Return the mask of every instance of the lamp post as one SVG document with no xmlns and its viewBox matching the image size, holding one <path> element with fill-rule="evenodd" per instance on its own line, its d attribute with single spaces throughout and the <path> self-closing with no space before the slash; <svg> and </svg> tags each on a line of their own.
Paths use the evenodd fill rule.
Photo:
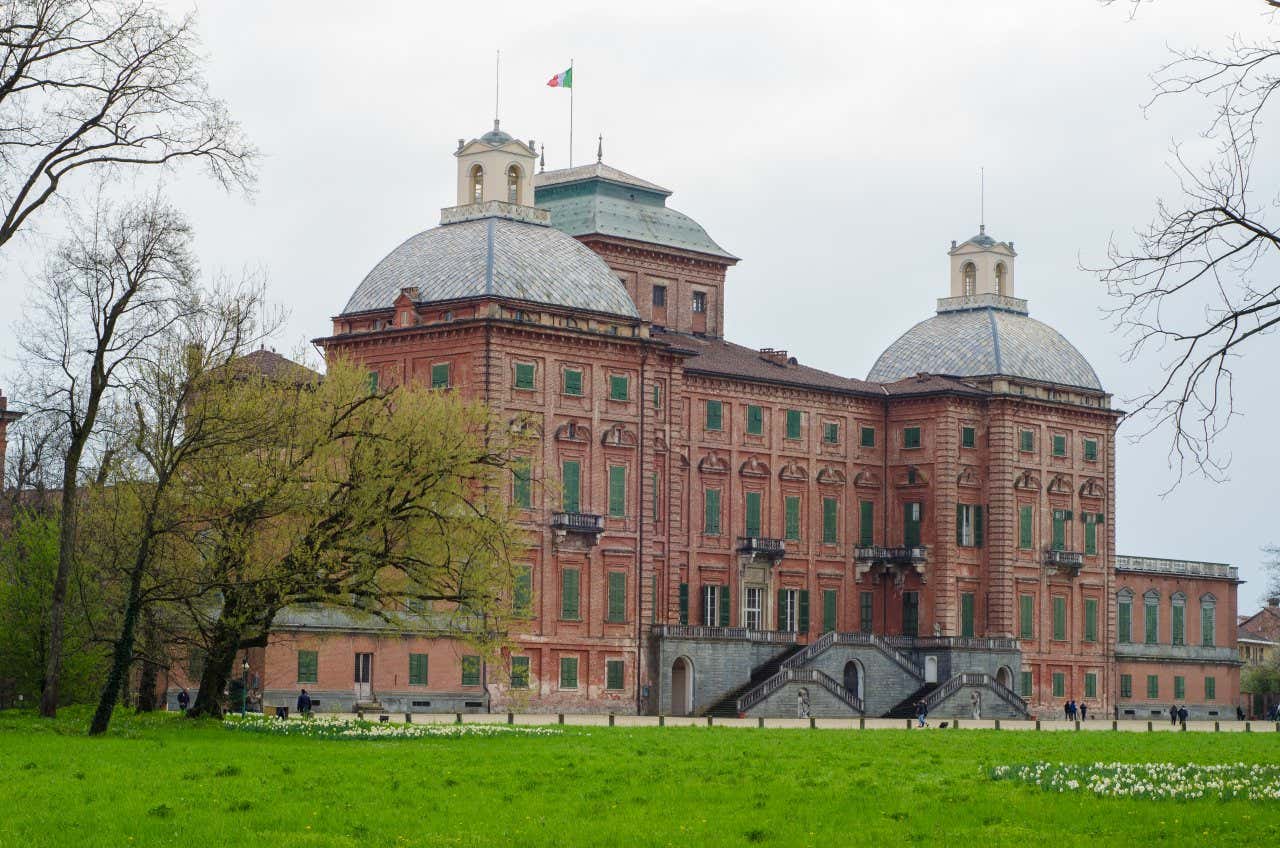
<svg viewBox="0 0 1280 848">
<path fill-rule="evenodd" d="M 246 715 L 247 709 L 247 699 L 248 691 L 247 686 L 250 664 L 246 655 L 242 663 L 242 699 L 241 714 L 243 719 Z"/>
</svg>

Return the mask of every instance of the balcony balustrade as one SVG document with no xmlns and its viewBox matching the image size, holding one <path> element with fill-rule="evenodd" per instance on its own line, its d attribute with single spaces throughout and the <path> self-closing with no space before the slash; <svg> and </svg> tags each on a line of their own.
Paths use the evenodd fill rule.
<svg viewBox="0 0 1280 848">
<path fill-rule="evenodd" d="M 1060 572 L 1073 575 L 1077 574 L 1084 563 L 1084 556 L 1082 552 L 1049 548 L 1044 553 L 1044 564 L 1056 569 Z"/>
<path fill-rule="evenodd" d="M 558 545 L 566 544 L 591 547 L 596 543 L 604 530 L 604 520 L 603 515 L 572 512 L 554 512 L 551 518 L 550 525 L 553 531 L 555 540 Z"/>
<path fill-rule="evenodd" d="M 883 546 L 859 546 L 854 549 L 857 562 L 875 564 L 908 565 L 916 565 L 923 564 L 927 557 L 927 550 L 925 546 L 881 547 Z"/>
<path fill-rule="evenodd" d="M 736 549 L 739 553 L 749 555 L 753 557 L 757 555 L 776 561 L 785 556 L 785 541 L 781 539 L 756 536 L 738 537 Z"/>
</svg>

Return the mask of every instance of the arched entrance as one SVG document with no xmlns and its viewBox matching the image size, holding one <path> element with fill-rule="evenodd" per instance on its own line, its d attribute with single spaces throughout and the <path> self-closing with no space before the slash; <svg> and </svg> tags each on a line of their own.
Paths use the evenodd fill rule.
<svg viewBox="0 0 1280 848">
<path fill-rule="evenodd" d="M 673 664 L 671 674 L 671 714 L 675 716 L 684 716 L 691 715 L 693 710 L 693 665 L 686 657 L 678 657 Z"/>
<path fill-rule="evenodd" d="M 1007 666 L 1003 666 L 998 669 L 996 676 L 996 682 L 1008 688 L 1012 688 L 1013 683 L 1012 672 Z"/>
<path fill-rule="evenodd" d="M 925 683 L 938 683 L 938 661 L 936 656 L 927 656 L 925 659 Z"/>
<path fill-rule="evenodd" d="M 860 699 L 864 699 L 863 685 L 865 677 L 857 660 L 851 660 L 845 663 L 843 674 L 843 684 L 846 690 L 852 695 Z"/>
</svg>

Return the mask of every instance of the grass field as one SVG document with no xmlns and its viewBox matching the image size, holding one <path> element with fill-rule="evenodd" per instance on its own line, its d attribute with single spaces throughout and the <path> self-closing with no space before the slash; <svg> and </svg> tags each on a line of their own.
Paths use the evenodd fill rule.
<svg viewBox="0 0 1280 848">
<path fill-rule="evenodd" d="M 874 731 L 570 728 L 551 736 L 336 741 L 247 733 L 165 716 L 119 719 L 107 738 L 85 738 L 86 714 L 69 710 L 53 724 L 15 713 L 0 713 L 0 846 L 265 846 L 517 846 L 888 845 L 903 844 L 1060 846 L 1115 844 L 1158 845 L 1275 844 L 1280 837 L 1280 802 L 1103 799 L 1079 792 L 1052 793 L 1024 784 L 990 779 L 992 767 L 1037 762 L 1280 763 L 1280 734 L 1204 734 L 1020 733 L 989 731 Z"/>
</svg>

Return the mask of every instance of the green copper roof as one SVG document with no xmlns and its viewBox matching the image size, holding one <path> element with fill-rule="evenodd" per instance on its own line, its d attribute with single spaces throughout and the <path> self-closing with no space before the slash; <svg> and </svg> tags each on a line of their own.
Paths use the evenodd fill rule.
<svg viewBox="0 0 1280 848">
<path fill-rule="evenodd" d="M 540 173 L 535 176 L 535 205 L 550 213 L 552 226 L 572 236 L 598 234 L 671 247 L 733 260 L 737 258 L 718 245 L 696 221 L 664 204 L 669 191 L 661 187 L 600 163 L 590 166 Z"/>
</svg>

